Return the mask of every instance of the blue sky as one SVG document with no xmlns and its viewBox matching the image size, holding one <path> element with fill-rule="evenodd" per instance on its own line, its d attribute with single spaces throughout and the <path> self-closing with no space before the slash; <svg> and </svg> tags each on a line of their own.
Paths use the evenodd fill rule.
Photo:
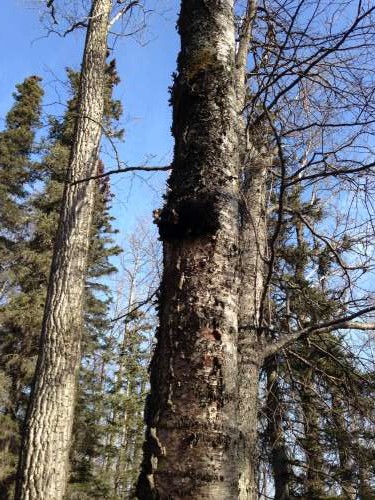
<svg viewBox="0 0 375 500">
<path fill-rule="evenodd" d="M 121 81 L 116 91 L 124 106 L 122 125 L 125 129 L 125 142 L 119 146 L 120 159 L 130 165 L 140 165 L 150 156 L 154 157 L 149 163 L 155 165 L 167 165 L 171 159 L 173 144 L 170 132 L 171 120 L 171 110 L 168 104 L 168 88 L 171 83 L 171 75 L 175 68 L 179 42 L 175 28 L 177 11 L 179 4 L 178 0 L 154 0 L 155 12 L 148 17 L 147 28 L 140 38 L 128 37 L 118 42 L 114 53 Z M 2 120 L 12 104 L 12 95 L 15 85 L 31 74 L 42 76 L 46 93 L 44 102 L 46 113 L 61 114 L 63 108 L 57 103 L 65 98 L 64 82 L 66 66 L 78 68 L 81 60 L 84 37 L 84 32 L 73 33 L 64 38 L 53 35 L 47 36 L 40 19 L 44 2 L 34 0 L 2 0 L 0 8 L 2 23 L 0 34 L 1 45 L 10 49 L 1 51 L 0 58 L 0 116 Z M 142 175 L 142 179 L 128 174 L 117 174 L 110 179 L 115 197 L 113 201 L 113 213 L 117 220 L 116 225 L 123 235 L 130 231 L 137 217 L 150 217 L 152 210 L 160 205 L 160 195 L 164 192 L 165 174 Z M 111 158 L 104 156 L 109 169 L 114 166 Z"/>
</svg>

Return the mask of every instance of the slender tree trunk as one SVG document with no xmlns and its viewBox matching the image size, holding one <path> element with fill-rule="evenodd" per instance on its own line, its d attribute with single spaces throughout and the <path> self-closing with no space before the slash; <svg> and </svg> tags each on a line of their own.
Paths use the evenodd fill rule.
<svg viewBox="0 0 375 500">
<path fill-rule="evenodd" d="M 317 407 L 317 399 L 313 387 L 314 382 L 313 377 L 313 370 L 309 366 L 303 379 L 304 385 L 301 395 L 301 403 L 304 420 L 304 448 L 306 455 L 307 466 L 305 487 L 307 498 L 318 499 L 325 495 L 324 472 L 324 459 L 321 441 L 321 433 L 319 425 L 319 411 Z"/>
<path fill-rule="evenodd" d="M 345 407 L 339 393 L 338 395 L 334 387 L 333 386 L 332 397 L 332 401 L 333 421 L 335 426 L 336 440 L 340 466 L 339 476 L 340 476 L 343 493 L 349 500 L 357 498 L 356 491 L 357 491 L 355 473 L 354 471 L 355 467 L 353 456 L 353 441 L 348 423 L 345 419 L 344 415 L 345 411 Z"/>
<path fill-rule="evenodd" d="M 80 338 L 82 330 L 82 305 L 94 192 L 94 185 L 93 181 L 66 185 L 54 251 L 43 323 L 40 350 L 25 431 L 24 442 L 19 468 L 19 475 L 16 488 L 16 499 L 29 500 L 59 500 L 63 498 L 68 474 L 68 455 L 71 437 L 77 372 L 80 364 Z M 94 0 L 92 8 L 84 53 L 79 99 L 80 105 L 69 166 L 69 181 L 91 176 L 96 173 L 98 148 L 101 134 L 101 124 L 103 115 L 105 58 L 107 46 L 106 39 L 111 0 Z"/>
<path fill-rule="evenodd" d="M 148 500 L 153 498 L 230 499 L 237 497 L 236 418 L 238 280 L 237 275 L 238 241 L 238 144 L 234 65 L 235 61 L 233 2 L 229 0 L 183 0 L 179 22 L 181 49 L 173 93 L 173 132 L 175 139 L 175 155 L 166 206 L 159 214 L 159 230 L 164 247 L 164 269 L 159 307 L 160 324 L 157 335 L 158 342 L 151 366 L 151 393 L 146 406 L 146 439 L 142 469 L 137 488 L 138 498 Z"/>
<path fill-rule="evenodd" d="M 263 291 L 264 271 L 264 260 L 267 243 L 265 220 L 265 169 L 261 164 L 257 165 L 254 156 L 251 163 L 245 171 L 242 186 L 241 235 L 240 239 L 241 245 L 240 271 L 241 281 L 239 304 L 238 376 L 238 426 L 240 434 L 238 452 L 239 480 L 238 499 L 243 500 L 254 500 L 258 498 L 255 473 L 257 460 L 256 453 L 258 412 L 257 408 L 259 375 L 263 362 L 262 354 L 258 349 L 258 335 L 260 331 L 259 321 L 261 296 Z"/>
<path fill-rule="evenodd" d="M 282 406 L 281 394 L 278 371 L 278 364 L 276 356 L 272 356 L 268 361 L 266 366 L 267 382 L 267 416 L 268 420 L 267 435 L 271 450 L 271 462 L 274 480 L 275 493 L 274 500 L 290 500 L 289 481 L 291 470 L 284 438 L 284 432 L 282 426 Z"/>
<path fill-rule="evenodd" d="M 239 442 L 237 452 L 238 474 L 238 500 L 256 500 L 258 496 L 256 476 L 257 454 L 258 386 L 260 370 L 263 363 L 263 357 L 257 341 L 260 330 L 260 310 L 264 279 L 264 265 L 267 247 L 266 214 L 265 210 L 266 198 L 266 172 L 271 156 L 268 148 L 266 130 L 248 131 L 246 125 L 243 110 L 247 103 L 247 58 L 252 45 L 252 30 L 257 10 L 257 0 L 248 0 L 246 10 L 239 33 L 239 42 L 236 57 L 236 83 L 237 109 L 239 116 L 238 132 L 239 136 L 241 170 L 240 185 L 240 274 L 238 360 L 238 401 L 237 414 L 239 434 Z"/>
<path fill-rule="evenodd" d="M 130 443 L 128 437 L 129 430 L 128 415 L 126 407 L 125 410 L 120 421 L 116 424 L 121 426 L 120 437 L 120 444 L 117 453 L 117 457 L 115 469 L 114 474 L 114 491 L 117 496 L 121 496 L 121 491 L 124 489 L 123 474 L 127 469 L 129 464 L 127 459 L 129 452 L 129 447 Z M 130 380 L 127 380 L 126 396 L 128 397 L 131 391 Z M 121 373 L 121 379 L 123 376 Z"/>
<path fill-rule="evenodd" d="M 129 444 L 128 437 L 129 430 L 128 411 L 126 407 L 119 413 L 114 410 L 113 419 L 115 426 L 119 429 L 120 445 L 117 452 L 116 463 L 114 473 L 114 493 L 119 496 L 124 485 L 122 480 L 123 478 L 123 469 L 128 467 L 127 457 L 129 452 L 127 444 Z M 129 343 L 129 321 L 127 318 L 124 322 L 123 336 L 122 337 L 118 372 L 116 376 L 115 395 L 121 395 L 125 381 L 126 383 L 126 389 L 125 396 L 128 398 L 131 392 L 135 388 L 131 388 L 132 384 L 132 380 L 131 376 L 126 376 L 125 372 L 128 361 L 127 357 L 125 356 L 127 343 Z M 130 281 L 128 294 L 129 294 L 127 306 L 129 312 L 135 302 L 134 298 L 136 282 L 136 278 L 138 271 L 138 258 L 136 257 Z"/>
<path fill-rule="evenodd" d="M 372 478 L 373 474 L 371 470 L 371 464 L 367 461 L 362 461 L 361 459 L 359 466 L 359 481 L 358 496 L 359 500 L 371 500 L 374 498 L 375 492 L 373 485 Z"/>
</svg>

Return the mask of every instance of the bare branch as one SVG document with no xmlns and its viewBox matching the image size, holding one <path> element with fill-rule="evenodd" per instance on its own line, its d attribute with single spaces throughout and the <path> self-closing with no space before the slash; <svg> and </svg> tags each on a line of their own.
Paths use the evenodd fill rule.
<svg viewBox="0 0 375 500">
<path fill-rule="evenodd" d="M 130 10 L 135 6 L 140 4 L 138 0 L 135 0 L 131 2 L 123 8 L 110 20 L 109 24 L 109 28 L 110 28 L 123 16 Z M 119 2 L 117 3 L 121 3 L 123 2 Z"/>
<path fill-rule="evenodd" d="M 326 332 L 343 329 L 366 329 L 361 327 L 360 328 L 356 328 L 357 323 L 351 321 L 352 320 L 375 311 L 375 306 L 371 306 L 360 310 L 350 315 L 344 316 L 325 322 L 307 327 L 293 333 L 283 336 L 276 342 L 266 345 L 262 353 L 265 358 L 277 352 L 300 338 L 305 337 L 313 333 Z M 372 324 L 367 324 L 370 326 L 375 326 Z M 371 330 L 372 328 L 365 328 L 367 329 Z"/>
<path fill-rule="evenodd" d="M 171 168 L 171 166 L 136 166 L 132 167 L 127 167 L 115 169 L 106 172 L 90 177 L 79 179 L 70 183 L 73 185 L 89 181 L 91 180 L 95 180 L 110 176 L 111 175 L 121 173 L 125 173 L 137 171 L 137 172 L 164 171 L 169 171 Z"/>
<path fill-rule="evenodd" d="M 239 38 L 238 47 L 236 55 L 236 78 L 237 92 L 243 95 L 245 87 L 246 71 L 247 59 L 249 51 L 249 45 L 251 40 L 252 30 L 257 8 L 257 0 L 248 0 L 246 12 L 239 30 Z M 241 101 L 244 99 L 244 95 L 241 96 Z M 241 102 L 241 106 L 242 106 L 246 103 Z"/>
<path fill-rule="evenodd" d="M 54 0 L 48 0 L 47 3 L 47 8 L 50 9 L 50 13 L 53 20 L 54 24 L 58 24 L 58 23 L 55 16 L 56 12 L 55 11 Z"/>
<path fill-rule="evenodd" d="M 142 307 L 147 304 L 151 303 L 152 301 L 157 295 L 160 289 L 160 287 L 159 286 L 156 290 L 142 301 L 137 302 L 135 306 L 124 314 L 121 315 L 117 317 L 111 319 L 111 322 L 115 322 L 128 317 L 131 316 Z"/>
</svg>

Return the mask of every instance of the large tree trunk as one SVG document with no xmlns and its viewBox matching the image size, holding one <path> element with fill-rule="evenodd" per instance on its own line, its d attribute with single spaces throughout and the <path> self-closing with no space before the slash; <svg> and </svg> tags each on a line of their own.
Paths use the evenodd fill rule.
<svg viewBox="0 0 375 500">
<path fill-rule="evenodd" d="M 94 193 L 94 181 L 75 184 L 70 183 L 82 178 L 89 177 L 96 173 L 98 148 L 101 134 L 101 123 L 103 115 L 105 58 L 107 46 L 106 42 L 111 0 L 95 0 L 92 7 L 84 54 L 79 98 L 80 104 L 69 167 L 69 182 L 65 189 L 61 216 L 55 244 L 42 330 L 40 350 L 27 420 L 16 491 L 16 499 L 31 500 L 59 500 L 63 497 L 68 475 L 68 455 L 71 437 L 77 371 L 80 363 L 80 338 L 82 330 L 82 303 Z"/>
<path fill-rule="evenodd" d="M 147 429 L 143 464 L 137 490 L 138 498 L 148 500 L 153 498 L 230 499 L 237 497 L 237 467 L 236 450 L 237 434 L 236 415 L 238 282 L 237 277 L 238 242 L 238 142 L 234 66 L 234 43 L 233 2 L 229 0 L 183 0 L 179 22 L 181 49 L 173 92 L 173 132 L 175 139 L 175 155 L 166 206 L 160 213 L 159 228 L 164 247 L 164 270 L 159 307 L 160 324 L 157 335 L 158 342 L 151 367 L 151 393 L 146 406 Z"/>
</svg>

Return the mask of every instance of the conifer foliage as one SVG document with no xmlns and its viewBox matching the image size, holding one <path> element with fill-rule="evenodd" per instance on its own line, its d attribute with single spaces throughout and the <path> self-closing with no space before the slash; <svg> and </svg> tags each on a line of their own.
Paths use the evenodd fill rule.
<svg viewBox="0 0 375 500">
<path fill-rule="evenodd" d="M 40 124 L 41 102 L 43 91 L 40 84 L 41 80 L 38 76 L 31 76 L 16 87 L 18 91 L 13 94 L 15 102 L 12 108 L 6 116 L 6 127 L 0 136 L 0 218 L 2 222 L 2 231 L 5 227 L 12 232 L 22 223 L 20 201 L 26 197 L 28 183 L 36 178 L 36 172 L 32 160 L 32 155 L 35 150 L 34 145 L 35 132 Z"/>
<path fill-rule="evenodd" d="M 31 113 L 29 101 L 23 117 L 21 107 L 7 116 L 17 116 L 18 122 L 22 124 L 22 131 L 26 137 L 26 117 L 32 117 L 28 141 L 21 144 L 25 164 L 23 177 L 19 174 L 20 165 L 15 173 L 25 180 L 17 186 L 17 198 L 15 198 L 16 187 L 12 188 L 12 183 L 4 185 L 9 187 L 8 199 L 14 210 L 23 215 L 22 222 L 3 229 L 4 236 L 11 235 L 12 265 L 7 275 L 3 272 L 10 289 L 1 306 L 1 326 L 0 351 L 2 371 L 1 432 L 4 449 L 8 450 L 7 455 L 2 455 L 1 479 L 4 486 L 4 495 L 10 493 L 10 485 L 13 481 L 21 430 L 34 371 L 53 246 L 61 204 L 73 130 L 76 116 L 78 73 L 68 70 L 71 97 L 67 104 L 67 109 L 62 119 L 50 117 L 50 132 L 45 144 L 46 151 L 38 161 L 28 161 L 28 157 L 36 150 L 31 126 L 35 127 L 39 109 Z M 108 183 L 98 181 L 93 225 L 90 240 L 90 256 L 85 291 L 85 313 L 81 392 L 88 394 L 87 384 L 92 383 L 85 374 L 87 360 L 94 355 L 101 343 L 101 336 L 108 326 L 107 315 L 109 304 L 109 288 L 100 282 L 101 278 L 114 272 L 115 268 L 109 261 L 110 256 L 116 255 L 121 251 L 113 242 L 112 217 L 108 213 L 111 196 Z M 106 123 L 113 129 L 113 135 L 121 136 L 122 130 L 116 130 L 115 122 L 120 118 L 121 105 L 111 98 L 113 86 L 118 80 L 114 69 L 107 77 Z M 17 142 L 14 125 L 13 134 L 1 133 L 6 136 L 8 151 L 12 150 L 16 158 Z M 33 77 L 25 81 L 34 86 L 39 83 L 39 79 Z M 30 182 L 38 177 L 40 182 L 32 190 Z M 40 96 L 35 105 L 40 107 L 41 88 L 38 93 L 34 90 L 34 96 Z M 22 84 L 18 88 L 29 92 L 29 88 Z M 22 196 L 22 209 L 16 201 Z M 84 409 L 79 405 L 78 414 Z M 85 400 L 83 407 L 90 404 Z M 18 257 L 15 262 L 14 251 Z M 29 194 L 26 186 L 30 186 Z"/>
<path fill-rule="evenodd" d="M 25 202 L 33 181 L 37 179 L 39 171 L 32 155 L 36 152 L 35 135 L 40 125 L 42 90 L 40 77 L 31 76 L 17 86 L 17 92 L 13 94 L 15 102 L 6 117 L 5 128 L 0 134 L 0 306 L 0 324 L 1 328 L 0 341 L 0 439 L 2 452 L 0 462 L 0 496 L 5 498 L 9 483 L 13 480 L 13 475 L 16 463 L 19 443 L 20 419 L 24 413 L 25 385 L 24 381 L 29 379 L 32 373 L 27 353 L 32 347 L 33 339 L 29 332 L 35 311 L 28 309 L 30 297 L 28 294 L 33 288 L 30 275 L 31 270 L 25 261 L 24 256 L 28 249 L 31 227 Z"/>
</svg>

